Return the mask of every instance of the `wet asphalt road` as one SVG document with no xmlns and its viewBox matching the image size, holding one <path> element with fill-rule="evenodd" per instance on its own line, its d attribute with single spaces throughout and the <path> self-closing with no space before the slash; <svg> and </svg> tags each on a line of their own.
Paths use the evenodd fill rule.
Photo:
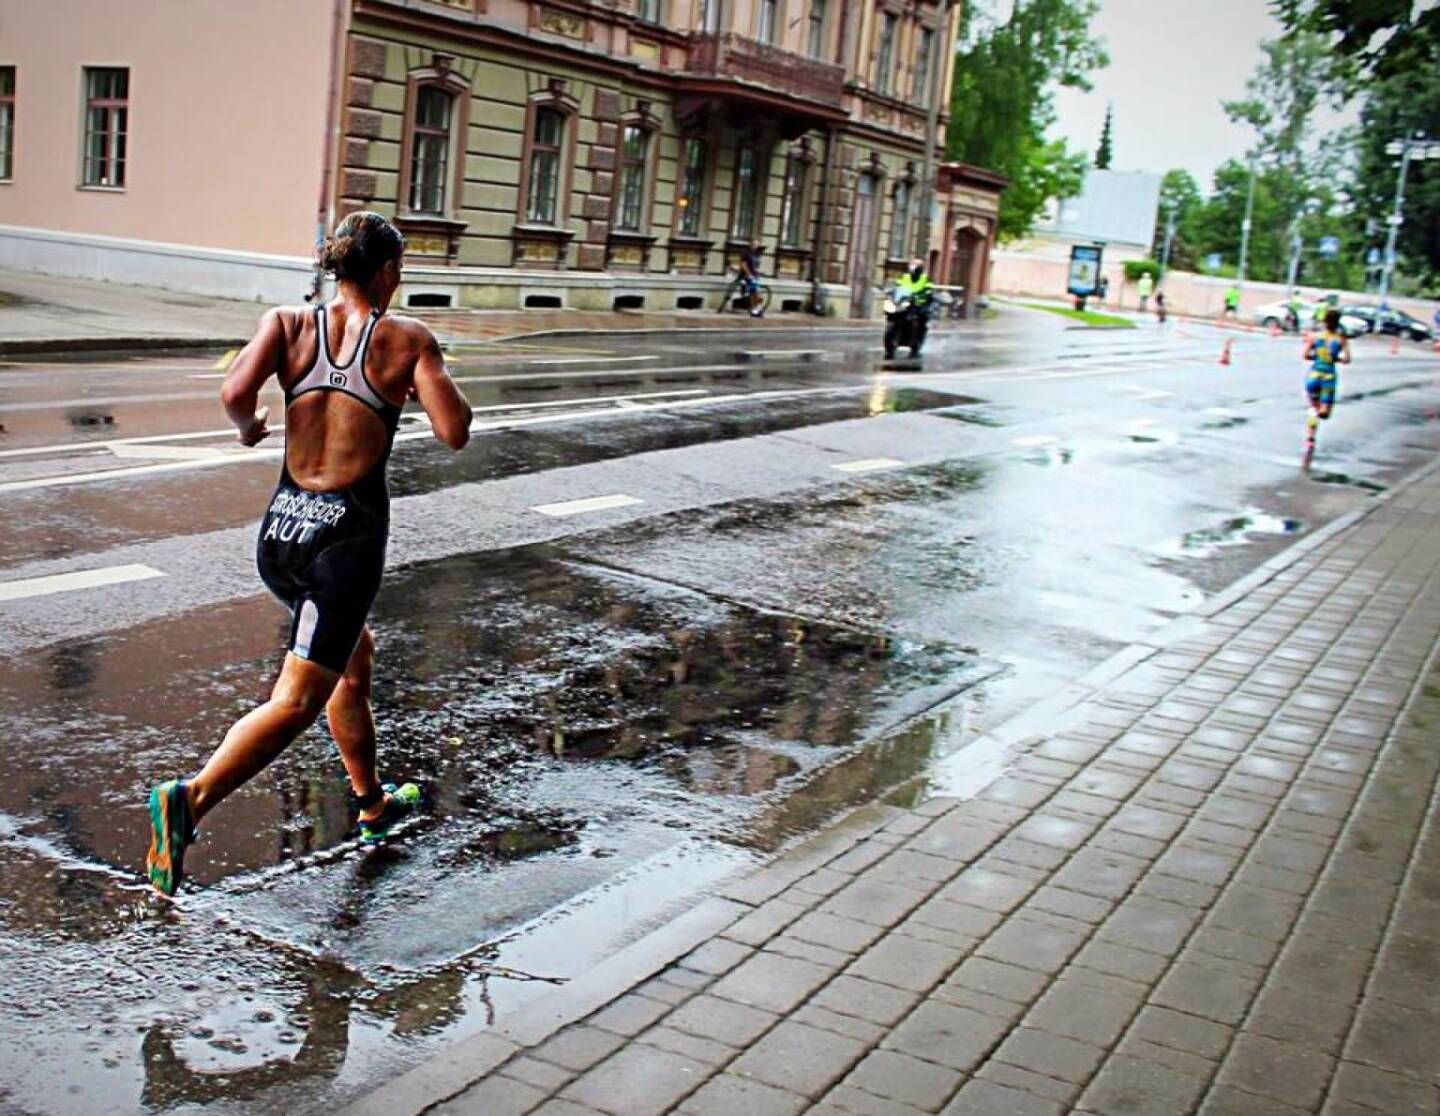
<svg viewBox="0 0 1440 1116">
<path fill-rule="evenodd" d="M 389 576 L 372 618 L 381 647 L 377 708 L 387 772 L 426 780 L 435 798 L 427 817 L 392 847 L 363 855 L 350 842 L 342 773 L 321 727 L 215 815 L 188 865 L 197 885 L 174 910 L 155 905 L 138 881 L 148 784 L 196 768 L 233 718 L 266 692 L 287 622 L 249 566 L 255 520 L 275 480 L 276 449 L 233 449 L 215 401 L 221 354 L 14 362 L 0 366 L 0 496 L 10 528 L 0 539 L 0 980 L 28 992 L 0 1021 L 0 1111 L 320 1111 L 552 987 L 534 977 L 572 977 L 681 908 L 709 883 L 889 786 L 920 794 L 932 759 L 964 771 L 966 741 L 1131 641 L 1143 638 L 1306 532 L 1355 507 L 1440 448 L 1440 357 L 1362 342 L 1310 473 L 1298 468 L 1303 419 L 1298 341 L 1244 337 L 1229 368 L 1216 366 L 1221 334 L 1207 327 L 1075 332 L 1049 316 L 1012 310 L 936 337 L 922 361 L 880 366 L 874 334 L 831 331 L 557 338 L 455 350 L 451 361 L 477 409 L 477 436 L 458 458 L 432 444 L 421 420 L 408 419 L 391 465 L 396 517 Z"/>
</svg>

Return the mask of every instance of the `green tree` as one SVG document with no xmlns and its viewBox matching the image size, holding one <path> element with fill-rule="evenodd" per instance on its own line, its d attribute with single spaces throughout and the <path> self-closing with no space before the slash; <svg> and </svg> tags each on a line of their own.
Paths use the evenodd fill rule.
<svg viewBox="0 0 1440 1116">
<path fill-rule="evenodd" d="M 1090 89 L 1088 73 L 1109 63 L 1103 45 L 1090 35 L 1089 26 L 1098 8 L 1098 0 L 1016 0 L 1007 19 L 1000 23 L 985 22 L 966 4 L 962 9 L 964 46 L 956 54 L 947 151 L 950 158 L 995 170 L 1012 181 L 1001 202 L 999 236 L 1007 241 L 1027 234 L 1050 198 L 1078 192 L 1086 157 L 1070 152 L 1063 141 L 1048 140 L 1045 134 L 1054 120 L 1053 85 Z"/>
<path fill-rule="evenodd" d="M 1440 140 L 1440 59 L 1434 64 L 1382 79 L 1371 88 L 1361 111 L 1356 166 L 1349 192 L 1357 226 L 1373 230 L 1365 245 L 1383 249 L 1387 221 L 1393 210 L 1399 159 L 1385 151 L 1388 143 L 1423 130 L 1431 140 Z M 1440 160 L 1412 160 L 1407 173 L 1403 218 L 1397 242 L 1398 269 L 1420 285 L 1422 289 L 1440 292 Z"/>
<path fill-rule="evenodd" d="M 1194 222 L 1206 202 L 1198 184 L 1188 171 L 1179 168 L 1168 171 L 1162 179 L 1152 253 L 1157 261 L 1162 257 L 1168 217 L 1173 211 L 1176 224 L 1176 233 L 1171 247 L 1170 268 L 1182 270 L 1195 270 L 1198 263 L 1195 247 Z"/>
<path fill-rule="evenodd" d="M 1372 79 L 1387 79 L 1435 66 L 1440 50 L 1440 5 L 1422 0 L 1277 0 L 1275 8 L 1289 32 L 1316 32 L 1332 44 L 1333 56 L 1343 64 L 1342 74 L 1353 89 Z"/>
<path fill-rule="evenodd" d="M 1106 114 L 1094 162 L 1096 169 L 1107 169 L 1111 167 L 1113 155 L 1112 140 L 1113 104 L 1107 104 Z"/>
</svg>

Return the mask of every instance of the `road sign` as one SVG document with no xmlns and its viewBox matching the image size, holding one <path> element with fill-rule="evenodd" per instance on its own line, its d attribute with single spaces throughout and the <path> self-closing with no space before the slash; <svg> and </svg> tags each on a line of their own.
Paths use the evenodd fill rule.
<svg viewBox="0 0 1440 1116">
<path fill-rule="evenodd" d="M 1221 253 L 1209 253 L 1205 259 L 1205 264 L 1206 270 L 1213 272 L 1219 270 L 1222 265 L 1223 259 Z"/>
<path fill-rule="evenodd" d="M 1366 263 L 1370 266 L 1375 266 L 1379 264 L 1381 259 L 1381 253 L 1379 247 L 1370 247 L 1366 254 Z"/>
<path fill-rule="evenodd" d="M 1319 253 L 1322 258 L 1333 259 L 1338 256 L 1340 248 L 1340 242 L 1338 236 L 1323 236 L 1319 242 Z"/>
</svg>

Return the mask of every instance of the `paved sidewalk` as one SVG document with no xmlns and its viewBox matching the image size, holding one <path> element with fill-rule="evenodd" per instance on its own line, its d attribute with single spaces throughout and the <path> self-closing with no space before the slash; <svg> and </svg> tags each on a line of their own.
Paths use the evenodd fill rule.
<svg viewBox="0 0 1440 1116">
<path fill-rule="evenodd" d="M 689 952 L 665 964 L 664 944 L 633 951 L 552 995 L 545 1008 L 471 1040 L 371 1095 L 352 1112 L 570 1116 L 682 1113 L 1046 1116 L 1057 1113 L 1259 1116 L 1435 1113 L 1440 1105 L 1440 836 L 1433 818 L 1440 758 L 1440 476 L 1401 487 L 1345 525 L 1316 536 L 1217 600 L 1178 642 L 1126 667 L 1028 745 L 1013 769 L 972 800 L 934 799 L 913 810 L 874 805 L 694 910 L 678 939 Z"/>
<path fill-rule="evenodd" d="M 259 302 L 215 298 L 156 288 L 0 270 L 0 353 L 236 345 L 248 340 L 265 307 Z M 821 319 L 807 314 L 774 312 L 759 320 L 743 314 L 608 312 L 553 310 L 507 311 L 403 310 L 427 321 L 446 344 L 484 342 L 543 333 L 584 333 L 602 331 L 663 330 L 876 329 L 876 324 L 841 319 Z"/>
</svg>

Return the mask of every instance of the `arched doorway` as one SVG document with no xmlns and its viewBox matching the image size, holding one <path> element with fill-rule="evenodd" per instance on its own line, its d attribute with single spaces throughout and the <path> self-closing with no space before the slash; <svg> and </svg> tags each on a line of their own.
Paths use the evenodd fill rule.
<svg viewBox="0 0 1440 1116">
<path fill-rule="evenodd" d="M 964 316 L 971 316 L 976 298 L 983 293 L 984 268 L 988 243 L 985 234 L 971 225 L 957 230 L 954 251 L 951 257 L 949 284 L 962 287 L 964 291 Z"/>
</svg>

